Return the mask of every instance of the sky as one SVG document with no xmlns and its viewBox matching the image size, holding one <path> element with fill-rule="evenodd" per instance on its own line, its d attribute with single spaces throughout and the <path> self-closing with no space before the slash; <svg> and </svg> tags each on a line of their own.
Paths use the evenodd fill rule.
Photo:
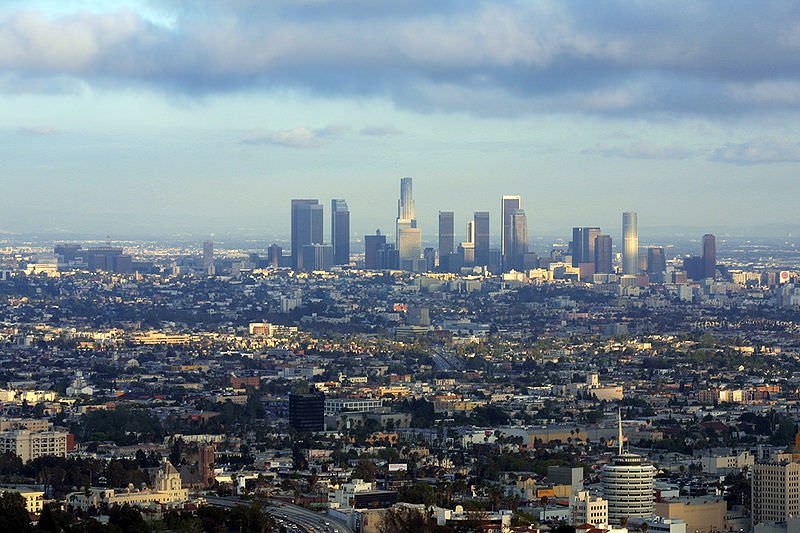
<svg viewBox="0 0 800 533">
<path fill-rule="evenodd" d="M 501 194 L 522 194 L 532 235 L 562 233 L 577 225 L 598 225 L 616 235 L 623 210 L 638 211 L 641 230 L 668 232 L 670 228 L 787 231 L 800 227 L 800 4 L 792 1 L 648 1 L 300 0 L 119 0 L 4 0 L 0 12 L 0 232 L 78 232 L 123 237 L 138 235 L 288 235 L 290 198 L 317 197 L 326 205 L 326 234 L 331 197 L 348 200 L 354 234 L 392 231 L 401 176 L 413 176 L 418 218 L 426 239 L 434 238 L 438 210 L 455 210 L 458 229 L 477 210 L 490 210 L 496 235 Z"/>
</svg>

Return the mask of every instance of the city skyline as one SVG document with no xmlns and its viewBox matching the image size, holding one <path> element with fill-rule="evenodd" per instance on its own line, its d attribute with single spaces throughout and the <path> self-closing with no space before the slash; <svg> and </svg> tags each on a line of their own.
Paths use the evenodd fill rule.
<svg viewBox="0 0 800 533">
<path fill-rule="evenodd" d="M 0 429 L 0 518 L 8 532 L 479 533 L 800 533 L 800 214 L 800 47 L 800 3 L 789 0 L 668 2 L 656 0 L 7 0 L 0 2 Z"/>
<path fill-rule="evenodd" d="M 798 228 L 798 217 L 786 199 L 800 192 L 795 176 L 800 154 L 798 122 L 796 12 L 789 2 L 763 2 L 756 18 L 746 4 L 724 9 L 717 2 L 698 2 L 689 18 L 676 6 L 597 5 L 589 13 L 572 3 L 425 4 L 411 1 L 393 7 L 355 3 L 198 3 L 196 8 L 141 0 L 58 2 L 6 2 L 1 8 L 0 91 L 9 103 L 0 121 L 5 192 L 0 202 L 0 230 L 14 232 L 94 232 L 117 235 L 281 231 L 282 213 L 269 211 L 297 197 L 347 198 L 352 211 L 362 213 L 352 228 L 360 234 L 383 224 L 384 207 L 374 199 L 395 197 L 395 175 L 417 177 L 419 225 L 433 228 L 437 210 L 486 210 L 484 199 L 511 190 L 526 197 L 529 223 L 545 231 L 591 223 L 610 228 L 616 212 L 632 210 L 645 214 L 651 227 L 683 226 L 740 231 L 756 223 L 739 215 L 763 204 L 756 224 Z M 729 35 L 747 35 L 747 54 L 740 54 L 740 42 Z M 458 192 L 454 205 L 435 205 Z M 428 35 L 415 43 L 404 35 Z M 375 30 L 358 33 L 361 23 Z M 84 44 L 64 47 L 64 39 Z M 650 27 L 649 33 L 624 28 Z"/>
</svg>

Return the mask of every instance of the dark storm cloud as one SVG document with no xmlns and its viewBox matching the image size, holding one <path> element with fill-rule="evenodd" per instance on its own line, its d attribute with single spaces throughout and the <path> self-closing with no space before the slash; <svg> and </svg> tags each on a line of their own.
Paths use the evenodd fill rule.
<svg viewBox="0 0 800 533">
<path fill-rule="evenodd" d="M 174 25 L 162 26 L 126 10 L 96 14 L 84 13 L 54 19 L 36 11 L 13 11 L 0 15 L 0 91 L 36 92 L 73 84 L 138 84 L 197 95 L 230 91 L 287 88 L 323 95 L 386 97 L 402 107 L 424 112 L 461 111 L 493 117 L 542 112 L 568 112 L 630 115 L 657 112 L 715 115 L 769 110 L 796 111 L 800 101 L 800 13 L 796 2 L 611 2 L 535 2 L 308 0 L 265 2 L 231 0 L 226 2 L 156 3 L 174 8 Z"/>
</svg>

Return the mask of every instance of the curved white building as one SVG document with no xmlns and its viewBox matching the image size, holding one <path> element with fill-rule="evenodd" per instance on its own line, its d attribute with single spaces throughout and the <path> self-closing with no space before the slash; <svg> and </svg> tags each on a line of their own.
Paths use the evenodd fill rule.
<svg viewBox="0 0 800 533">
<path fill-rule="evenodd" d="M 636 454 L 623 452 L 622 443 L 623 439 L 620 418 L 618 440 L 618 454 L 612 458 L 612 463 L 602 466 L 602 476 L 603 496 L 608 502 L 608 519 L 611 524 L 618 524 L 624 519 L 635 517 L 649 517 L 653 515 L 654 507 L 654 479 L 656 470 L 654 466 L 644 461 L 642 456 Z"/>
<path fill-rule="evenodd" d="M 628 275 L 635 275 L 639 272 L 638 225 L 638 215 L 634 212 L 623 212 L 623 274 Z"/>
<path fill-rule="evenodd" d="M 619 524 L 623 518 L 640 517 L 649 517 L 653 515 L 654 503 L 654 478 L 656 471 L 655 467 L 644 462 L 642 456 L 636 454 L 627 453 L 614 456 L 612 464 L 604 465 L 602 469 L 602 476 L 603 496 L 608 502 L 608 514 L 609 522 L 613 524 Z"/>
</svg>

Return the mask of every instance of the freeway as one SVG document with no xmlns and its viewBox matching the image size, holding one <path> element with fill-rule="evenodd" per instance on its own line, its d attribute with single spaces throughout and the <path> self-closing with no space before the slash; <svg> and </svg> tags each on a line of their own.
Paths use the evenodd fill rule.
<svg viewBox="0 0 800 533">
<path fill-rule="evenodd" d="M 441 350 L 431 349 L 431 355 L 436 369 L 442 371 L 452 371 L 450 370 L 463 371 L 465 366 L 463 361 L 453 354 L 449 354 Z"/>
<path fill-rule="evenodd" d="M 284 519 L 300 527 L 299 531 L 331 533 L 354 533 L 353 530 L 343 523 L 326 516 L 308 510 L 301 507 L 289 504 L 282 504 L 279 506 L 269 506 L 265 509 L 275 517 Z"/>
<path fill-rule="evenodd" d="M 270 503 L 264 505 L 264 510 L 273 516 L 283 525 L 288 527 L 289 531 L 300 533 L 354 533 L 352 529 L 345 524 L 330 517 L 310 511 L 302 507 L 274 500 L 268 500 Z M 237 497 L 219 497 L 209 496 L 205 498 L 209 505 L 229 508 L 238 505 L 247 504 L 249 500 L 243 500 Z"/>
</svg>

